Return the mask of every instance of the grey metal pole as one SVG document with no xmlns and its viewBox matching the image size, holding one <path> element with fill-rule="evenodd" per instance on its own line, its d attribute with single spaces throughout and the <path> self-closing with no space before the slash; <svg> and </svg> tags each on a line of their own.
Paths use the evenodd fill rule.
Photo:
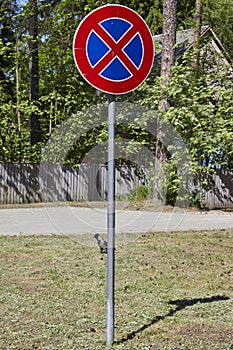
<svg viewBox="0 0 233 350">
<path fill-rule="evenodd" d="M 114 340 L 114 287 L 115 253 L 115 188 L 115 120 L 116 108 L 115 95 L 109 94 L 108 97 L 108 199 L 107 222 L 108 243 L 107 266 L 107 325 L 106 329 L 107 343 L 108 348 L 113 344 Z"/>
</svg>

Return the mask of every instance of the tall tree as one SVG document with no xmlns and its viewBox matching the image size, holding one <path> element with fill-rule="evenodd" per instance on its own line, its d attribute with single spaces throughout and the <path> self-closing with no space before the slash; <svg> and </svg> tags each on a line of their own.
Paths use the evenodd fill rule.
<svg viewBox="0 0 233 350">
<path fill-rule="evenodd" d="M 37 101 L 39 97 L 39 76 L 38 53 L 38 13 L 37 0 L 28 0 L 28 10 L 29 14 L 28 19 L 28 26 L 29 38 L 28 42 L 29 52 L 29 101 L 33 102 Z M 30 118 L 31 140 L 31 144 L 33 145 L 40 141 L 40 125 L 38 113 L 32 110 Z"/>
<path fill-rule="evenodd" d="M 174 66 L 175 58 L 176 29 L 176 20 L 177 4 L 177 0 L 164 0 L 163 9 L 163 16 L 162 51 L 161 74 L 161 87 L 163 91 L 166 91 L 167 86 L 172 73 L 172 67 Z M 161 179 L 161 173 L 163 165 L 168 159 L 168 153 L 165 147 L 162 142 L 165 137 L 163 129 L 161 125 L 161 116 L 158 117 L 157 134 L 156 148 L 155 155 L 155 197 L 157 201 L 161 201 L 164 197 L 163 192 L 164 182 L 163 184 L 164 179 Z M 166 93 L 165 93 L 160 102 L 159 107 L 159 112 L 165 112 L 169 107 L 169 102 Z"/>
<path fill-rule="evenodd" d="M 21 71 L 20 62 L 20 57 L 22 48 L 21 35 L 23 30 L 20 21 L 19 16 L 20 10 L 18 0 L 12 0 L 10 1 L 5 1 L 1 3 L 0 20 L 0 117 L 1 121 L 0 126 L 0 144 L 2 149 L 0 150 L 1 158 L 7 160 L 14 160 L 16 155 L 20 155 L 21 132 L 20 99 L 20 91 L 19 80 Z"/>
</svg>

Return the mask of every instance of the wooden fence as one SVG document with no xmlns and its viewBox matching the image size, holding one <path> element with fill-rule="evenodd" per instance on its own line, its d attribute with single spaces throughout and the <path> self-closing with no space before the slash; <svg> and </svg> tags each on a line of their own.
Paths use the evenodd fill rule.
<svg viewBox="0 0 233 350">
<path fill-rule="evenodd" d="M 209 174 L 205 176 L 206 184 L 200 188 L 200 192 L 201 206 L 204 208 L 215 209 L 213 208 L 222 209 L 233 209 L 233 172 L 228 170 L 221 170 L 214 174 Z"/>
<path fill-rule="evenodd" d="M 82 165 L 78 168 L 66 165 L 65 166 L 48 163 L 34 164 L 10 163 L 6 163 L 0 162 L 0 204 L 14 204 L 43 202 L 78 201 L 100 201 L 107 200 L 107 176 L 108 170 L 106 165 Z M 233 172 L 225 171 L 221 171 L 214 175 L 206 175 L 207 184 L 204 186 L 198 186 L 198 191 L 201 201 L 201 206 L 207 208 L 233 208 Z M 148 184 L 148 171 L 144 168 L 121 166 L 116 169 L 116 194 L 121 197 L 129 193 L 133 188 Z"/>
<path fill-rule="evenodd" d="M 0 204 L 14 204 L 27 203 L 46 202 L 69 201 L 98 201 L 107 199 L 107 166 L 103 165 L 82 165 L 78 168 L 66 165 L 65 166 L 48 163 L 34 164 L 10 163 L 0 163 Z M 116 193 L 122 196 L 130 192 L 130 190 L 136 187 L 141 186 L 146 184 L 146 171 L 143 167 L 139 169 L 135 167 L 121 166 L 116 169 Z"/>
</svg>

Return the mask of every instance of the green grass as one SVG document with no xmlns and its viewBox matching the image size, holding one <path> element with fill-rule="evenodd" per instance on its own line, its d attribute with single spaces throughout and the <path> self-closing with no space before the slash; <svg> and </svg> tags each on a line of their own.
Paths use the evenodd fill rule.
<svg viewBox="0 0 233 350">
<path fill-rule="evenodd" d="M 233 229 L 220 231 L 173 233 L 158 233 L 141 236 L 129 244 L 118 247 L 116 251 L 115 302 L 115 343 L 112 349 L 139 350 L 204 350 L 233 350 Z M 98 248 L 79 245 L 66 236 L 0 236 L 0 349 L 13 350 L 30 350 L 34 349 L 49 350 L 97 350 L 105 348 L 106 299 L 106 255 L 102 260 Z"/>
</svg>

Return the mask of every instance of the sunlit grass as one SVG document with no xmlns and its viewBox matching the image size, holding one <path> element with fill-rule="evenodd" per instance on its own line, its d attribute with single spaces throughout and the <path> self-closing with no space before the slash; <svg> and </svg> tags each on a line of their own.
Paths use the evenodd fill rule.
<svg viewBox="0 0 233 350">
<path fill-rule="evenodd" d="M 150 349 L 225 350 L 233 349 L 233 229 L 207 232 L 161 233 L 142 235 L 129 244 L 117 247 L 116 254 L 115 299 L 115 340 L 114 349 L 143 350 Z M 79 245 L 66 236 L 0 236 L 0 299 L 1 305 L 0 348 L 10 350 L 14 349 L 21 350 L 37 349 L 50 350 L 77 350 L 90 349 L 96 350 L 105 348 L 106 298 L 106 256 L 101 256 L 97 247 Z"/>
</svg>

